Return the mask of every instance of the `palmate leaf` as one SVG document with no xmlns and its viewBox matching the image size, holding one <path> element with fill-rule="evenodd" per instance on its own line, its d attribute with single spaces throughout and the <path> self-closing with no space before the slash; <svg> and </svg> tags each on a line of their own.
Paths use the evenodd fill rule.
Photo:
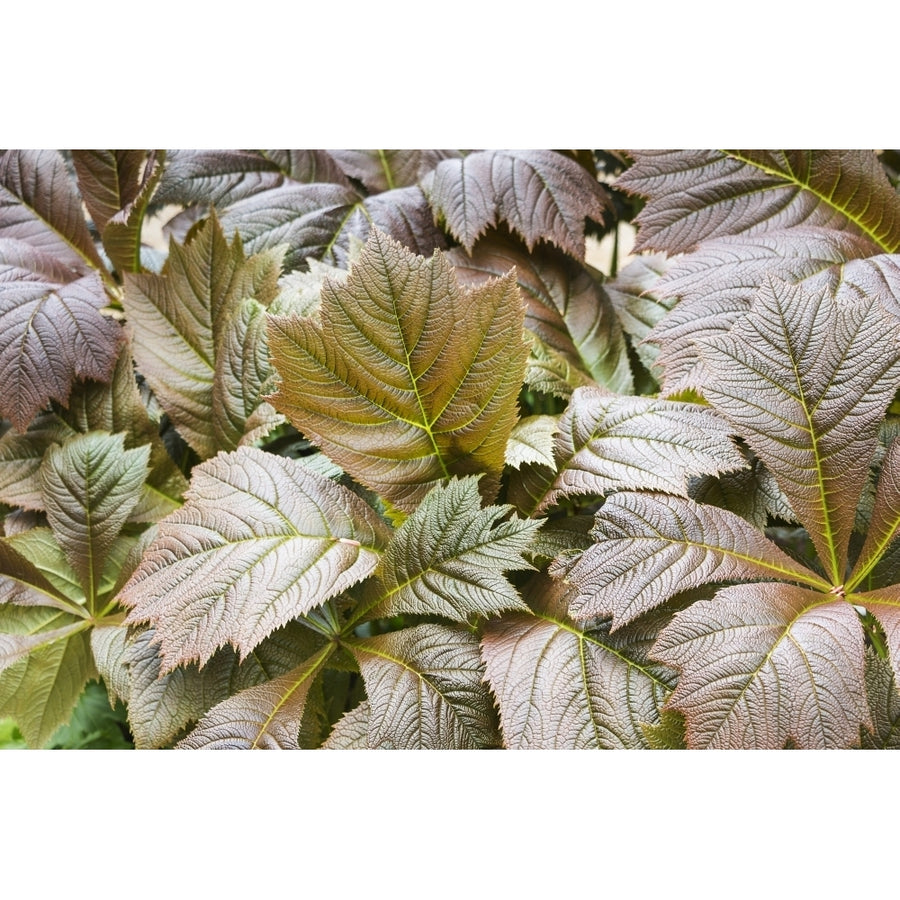
<svg viewBox="0 0 900 900">
<path fill-rule="evenodd" d="M 302 183 L 331 183 L 349 187 L 350 183 L 334 151 L 315 149 L 300 149 L 278 150 L 259 150 L 262 155 L 276 164 L 280 170 L 293 180 Z"/>
<path fill-rule="evenodd" d="M 678 685 L 666 705 L 685 714 L 689 748 L 782 748 L 789 742 L 800 749 L 845 748 L 859 744 L 861 727 L 872 730 L 864 679 L 864 634 L 855 610 L 841 598 L 782 583 L 725 587 L 713 600 L 696 602 L 661 632 L 651 656 L 680 670 Z"/>
<path fill-rule="evenodd" d="M 81 200 L 73 189 L 61 153 L 49 150 L 8 150 L 0 154 L 0 238 L 12 238 L 23 241 L 51 255 L 80 275 L 86 275 L 92 271 L 106 272 L 90 234 L 82 211 Z"/>
<path fill-rule="evenodd" d="M 341 167 L 345 173 L 363 183 L 366 189 L 373 192 L 382 192 L 401 187 L 412 186 L 445 159 L 461 158 L 461 153 L 453 150 L 332 150 L 329 154 Z"/>
<path fill-rule="evenodd" d="M 761 289 L 750 312 L 738 321 L 729 333 L 704 342 L 701 352 L 707 372 L 706 396 L 741 435 L 778 481 L 800 521 L 807 528 L 833 585 L 843 584 L 850 533 L 854 523 L 856 506 L 867 478 L 882 418 L 900 383 L 900 365 L 898 361 L 897 324 L 874 297 L 840 305 L 829 290 L 808 292 L 801 286 L 772 282 Z"/>
<path fill-rule="evenodd" d="M 125 336 L 120 326 L 100 313 L 107 300 L 97 276 L 90 275 L 64 285 L 46 281 L 21 269 L 0 265 L 0 414 L 9 418 L 18 431 L 23 432 L 34 416 L 52 400 L 66 404 L 76 378 L 108 381 Z"/>
<path fill-rule="evenodd" d="M 285 675 L 254 687 L 248 688 L 223 701 L 208 712 L 193 731 L 177 745 L 177 749 L 299 749 L 298 736 L 310 688 L 316 676 L 333 651 L 333 646 L 327 646 L 303 664 Z"/>
<path fill-rule="evenodd" d="M 471 292 L 461 291 L 446 260 L 439 252 L 430 260 L 415 256 L 376 230 L 344 285 L 325 283 L 319 321 L 297 317 L 272 317 L 269 328 L 269 346 L 282 383 L 270 402 L 351 476 L 404 512 L 412 512 L 434 485 L 454 475 L 487 473 L 480 485 L 487 498 L 497 490 L 508 437 L 517 418 L 517 398 L 522 382 L 528 349 L 521 337 L 523 311 L 514 280 L 508 277 Z"/>
<path fill-rule="evenodd" d="M 478 749 L 500 746 L 491 697 L 483 682 L 484 670 L 477 639 L 471 632 L 450 626 L 425 624 L 355 642 L 350 647 L 358 662 L 365 684 L 370 710 L 367 744 L 370 748 L 401 749 Z"/>
<path fill-rule="evenodd" d="M 584 224 L 586 217 L 602 223 L 605 208 L 609 203 L 608 194 L 596 179 L 576 162 L 550 150 L 490 150 L 473 153 L 463 158 L 442 161 L 423 183 L 437 218 L 446 223 L 448 229 L 470 254 L 478 238 L 491 228 L 505 221 L 511 230 L 523 237 L 529 250 L 533 250 L 538 241 L 549 241 L 580 261 L 585 253 Z"/>
<path fill-rule="evenodd" d="M 324 603 L 373 571 L 390 531 L 372 510 L 353 493 L 292 460 L 267 454 L 252 448 L 242 448 L 232 453 L 222 454 L 194 469 L 185 505 L 160 523 L 158 535 L 118 600 L 132 609 L 128 622 L 150 622 L 155 628 L 166 673 L 181 664 L 197 660 L 202 666 L 218 648 L 230 642 L 244 659 L 267 635 L 290 620 Z"/>
<path fill-rule="evenodd" d="M 482 509 L 477 478 L 468 477 L 434 488 L 398 530 L 382 556 L 374 577 L 366 586 L 365 603 L 373 605 L 369 614 L 376 618 L 386 618 L 405 613 L 440 616 L 465 623 L 476 616 L 489 616 L 505 610 L 525 608 L 518 593 L 503 575 L 506 571 L 532 568 L 521 555 L 528 550 L 540 522 L 515 518 L 500 522 L 511 510 L 511 506 L 492 506 Z"/>
<path fill-rule="evenodd" d="M 693 250 L 702 241 L 728 234 L 755 233 L 800 225 L 822 227 L 863 235 L 888 254 L 900 249 L 900 201 L 873 152 L 860 150 L 770 151 L 703 150 L 699 151 L 660 150 L 630 152 L 636 163 L 617 180 L 616 186 L 646 196 L 649 200 L 635 220 L 639 227 L 636 250 L 663 250 L 671 254 Z"/>
<path fill-rule="evenodd" d="M 658 709 L 672 688 L 673 673 L 648 659 L 647 653 L 659 629 L 654 621 L 610 635 L 608 624 L 581 629 L 564 612 L 571 589 L 542 575 L 535 579 L 525 596 L 535 609 L 535 614 L 511 613 L 486 624 L 482 645 L 487 679 L 497 699 L 505 747 L 516 749 L 634 748 L 647 746 L 643 727 L 660 723 Z"/>
<path fill-rule="evenodd" d="M 44 504 L 52 530 L 73 569 L 77 572 L 90 610 L 94 612 L 107 559 L 115 540 L 139 500 L 146 475 L 150 448 L 145 446 L 131 450 L 124 450 L 124 436 L 91 432 L 70 439 L 61 445 L 50 448 L 42 463 L 40 474 Z"/>
<path fill-rule="evenodd" d="M 690 477 L 746 467 L 746 462 L 730 440 L 731 429 L 709 410 L 694 404 L 678 403 L 641 397 L 618 397 L 594 388 L 579 388 L 574 393 L 568 408 L 561 418 L 556 443 L 556 474 L 546 468 L 545 486 L 536 483 L 526 486 L 530 499 L 523 508 L 539 513 L 544 512 L 563 498 L 584 495 L 602 495 L 617 490 L 640 488 L 665 491 L 686 496 Z"/>
<path fill-rule="evenodd" d="M 59 726 L 67 722 L 86 683 L 97 676 L 90 647 L 88 623 L 60 610 L 44 607 L 28 607 L 0 605 L 0 627 L 5 643 L 18 638 L 29 640 L 40 634 L 49 642 L 41 646 L 29 647 L 28 655 L 12 662 L 0 672 L 0 717 L 13 717 L 30 747 L 41 747 L 48 741 Z"/>
<path fill-rule="evenodd" d="M 161 275 L 145 274 L 127 276 L 123 304 L 134 331 L 133 352 L 137 365 L 180 433 L 202 459 L 239 446 L 248 421 L 261 403 L 262 384 L 271 373 L 267 359 L 261 307 L 276 297 L 282 258 L 275 251 L 246 258 L 240 240 L 228 243 L 216 217 L 209 218 L 184 248 L 172 242 L 169 257 Z"/>
<path fill-rule="evenodd" d="M 683 590 L 715 582 L 770 579 L 794 581 L 827 591 L 830 586 L 814 573 L 795 562 L 746 521 L 728 511 L 697 504 L 692 500 L 664 495 L 622 492 L 611 496 L 597 514 L 594 535 L 597 542 L 573 561 L 560 560 L 551 570 L 579 589 L 570 599 L 569 612 L 576 620 L 612 615 L 615 629 L 633 620 Z"/>
<path fill-rule="evenodd" d="M 502 276 L 514 268 L 525 308 L 525 326 L 547 346 L 563 356 L 571 366 L 583 370 L 599 383 L 615 392 L 631 393 L 634 389 L 625 339 L 609 298 L 600 282 L 599 274 L 551 247 L 543 247 L 530 254 L 519 241 L 492 236 L 479 241 L 469 255 L 457 248 L 446 253 L 462 285 L 472 287 L 485 283 L 488 279 Z"/>
</svg>

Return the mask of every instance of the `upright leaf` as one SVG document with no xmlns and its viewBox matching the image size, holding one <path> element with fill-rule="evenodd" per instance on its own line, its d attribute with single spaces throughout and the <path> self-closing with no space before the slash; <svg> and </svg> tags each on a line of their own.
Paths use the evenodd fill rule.
<svg viewBox="0 0 900 900">
<path fill-rule="evenodd" d="M 436 486 L 397 531 L 379 563 L 375 578 L 368 584 L 366 597 L 375 604 L 371 611 L 372 617 L 389 617 L 405 613 L 435 615 L 463 622 L 475 616 L 489 616 L 504 610 L 524 608 L 518 593 L 504 576 L 505 571 L 532 568 L 521 556 L 529 547 L 540 522 L 515 518 L 498 522 L 512 510 L 511 506 L 492 506 L 482 509 L 477 479 L 471 478 L 453 479 L 445 486 Z"/>
<path fill-rule="evenodd" d="M 150 622 L 155 628 L 166 673 L 180 664 L 197 660 L 201 665 L 228 642 L 240 651 L 242 659 L 277 627 L 327 601 L 373 571 L 389 531 L 374 512 L 353 493 L 289 459 L 277 457 L 252 448 L 242 448 L 233 453 L 221 455 L 195 468 L 185 505 L 160 523 L 157 537 L 118 599 L 132 609 L 129 622 Z"/>
<path fill-rule="evenodd" d="M 829 577 L 836 586 L 844 582 L 849 537 L 854 523 L 856 505 L 866 482 L 882 416 L 900 384 L 897 325 L 874 297 L 840 305 L 829 291 L 808 292 L 801 287 L 774 282 L 761 289 L 750 312 L 737 322 L 729 333 L 705 342 L 701 352 L 708 372 L 707 397 L 745 439 L 775 477 L 800 520 L 809 531 Z"/>
<path fill-rule="evenodd" d="M 42 492 L 49 522 L 73 569 L 77 572 L 92 612 L 99 594 L 101 577 L 112 545 L 138 501 L 147 472 L 149 446 L 125 451 L 123 436 L 93 432 L 77 436 L 49 450 L 41 467 Z"/>
<path fill-rule="evenodd" d="M 900 249 L 900 201 L 873 152 L 860 150 L 768 151 L 713 150 L 695 151 L 660 150 L 630 152 L 636 163 L 617 180 L 617 186 L 650 198 L 636 219 L 639 229 L 636 249 L 664 250 L 670 254 L 692 250 L 701 241 L 728 234 L 753 233 L 801 225 L 820 226 L 866 236 L 887 253 Z"/>
<path fill-rule="evenodd" d="M 484 671 L 477 640 L 470 632 L 446 626 L 426 624 L 366 639 L 353 644 L 351 648 L 358 661 L 366 687 L 370 711 L 367 741 L 370 748 L 401 749 L 479 749 L 498 746 L 499 741 L 491 699 L 483 681 Z"/>
<path fill-rule="evenodd" d="M 522 309 L 514 281 L 508 277 L 469 293 L 461 291 L 445 258 L 438 252 L 430 261 L 413 255 L 383 234 L 375 231 L 344 285 L 328 282 L 323 290 L 320 323 L 297 317 L 272 317 L 269 328 L 269 344 L 281 384 L 271 403 L 347 472 L 404 512 L 411 512 L 434 485 L 454 475 L 487 473 L 481 487 L 487 496 L 496 491 L 509 435 L 517 417 L 517 402 L 528 349 L 521 339 Z"/>
<path fill-rule="evenodd" d="M 436 217 L 446 223 L 448 229 L 470 254 L 477 239 L 489 229 L 503 222 L 523 237 L 530 251 L 541 239 L 552 243 L 580 261 L 584 259 L 584 222 L 587 217 L 600 223 L 609 200 L 604 188 L 579 164 L 555 152 L 546 150 L 490 150 L 470 154 L 462 159 L 445 160 L 438 165 L 426 186 Z"/>
<path fill-rule="evenodd" d="M 109 379 L 124 336 L 118 324 L 99 312 L 107 301 L 97 276 L 88 276 L 64 285 L 45 281 L 25 271 L 7 266 L 0 266 L 0 414 L 9 418 L 18 431 L 23 432 L 33 417 L 53 399 L 66 405 L 75 378 Z"/>
</svg>

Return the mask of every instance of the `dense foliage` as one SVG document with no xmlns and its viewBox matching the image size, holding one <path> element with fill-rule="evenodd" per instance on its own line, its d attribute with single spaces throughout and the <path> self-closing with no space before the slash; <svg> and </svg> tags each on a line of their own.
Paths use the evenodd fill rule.
<svg viewBox="0 0 900 900">
<path fill-rule="evenodd" d="M 900 539 L 900 201 L 887 160 L 869 151 L 43 151 L 0 153 L 0 742 L 7 746 L 433 748 L 900 747 Z M 608 234 L 615 247 L 607 273 L 586 262 L 586 243 Z M 618 272 L 618 236 L 633 219 L 637 254 Z M 164 224 L 167 251 L 144 242 L 151 223 Z"/>
</svg>

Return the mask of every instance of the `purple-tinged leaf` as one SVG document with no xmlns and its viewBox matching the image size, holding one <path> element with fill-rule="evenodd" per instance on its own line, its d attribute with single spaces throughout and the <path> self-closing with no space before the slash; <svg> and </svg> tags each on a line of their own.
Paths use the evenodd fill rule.
<svg viewBox="0 0 900 900">
<path fill-rule="evenodd" d="M 470 631 L 441 625 L 425 624 L 355 642 L 350 648 L 358 661 L 365 684 L 370 710 L 367 742 L 370 748 L 399 749 L 481 749 L 499 746 L 500 741 L 492 702 L 484 681 L 484 668 L 477 639 Z"/>
<path fill-rule="evenodd" d="M 829 585 L 811 571 L 791 559 L 750 524 L 726 510 L 702 506 L 688 499 L 671 496 L 622 492 L 609 498 L 596 515 L 595 543 L 572 561 L 562 560 L 550 568 L 579 589 L 570 599 L 569 613 L 576 621 L 611 615 L 616 629 L 659 605 L 683 590 L 717 582 L 771 579 L 794 581 L 828 591 Z"/>
<path fill-rule="evenodd" d="M 671 254 L 693 250 L 701 241 L 730 234 L 755 233 L 804 225 L 829 228 L 867 237 L 880 249 L 890 253 L 900 248 L 900 202 L 874 152 L 862 150 L 699 150 L 630 151 L 635 163 L 616 181 L 616 186 L 649 198 L 636 220 L 639 228 L 636 250 L 662 250 Z"/>
<path fill-rule="evenodd" d="M 377 193 L 415 185 L 444 159 L 459 159 L 462 155 L 456 150 L 333 150 L 328 152 L 347 175 L 361 182 L 369 192 Z"/>
<path fill-rule="evenodd" d="M 846 748 L 859 745 L 861 725 L 871 731 L 871 720 L 866 699 L 863 631 L 854 607 L 840 598 L 785 584 L 756 584 L 726 587 L 711 600 L 695 602 L 662 631 L 650 655 L 680 670 L 678 684 L 666 706 L 685 714 L 688 747 L 781 749 L 790 741 L 799 749 Z"/>
<path fill-rule="evenodd" d="M 81 200 L 73 189 L 62 156 L 55 150 L 8 150 L 0 154 L 0 238 L 11 238 L 27 242 L 37 249 L 56 257 L 61 262 L 83 276 L 94 270 L 106 272 L 90 234 L 82 210 Z"/>
<path fill-rule="evenodd" d="M 198 661 L 201 665 L 228 642 L 245 658 L 273 630 L 337 595 L 372 572 L 390 531 L 372 510 L 353 493 L 289 459 L 242 447 L 233 453 L 221 454 L 194 469 L 185 505 L 160 523 L 158 536 L 118 600 L 132 609 L 128 622 L 149 622 L 155 627 L 165 673 L 184 663 Z"/>
<path fill-rule="evenodd" d="M 894 673 L 888 661 L 880 658 L 870 647 L 866 649 L 866 683 L 869 707 L 874 731 L 861 730 L 862 746 L 865 749 L 900 749 L 900 697 Z"/>
<path fill-rule="evenodd" d="M 36 275 L 41 280 L 59 284 L 66 284 L 81 277 L 81 272 L 71 268 L 50 252 L 39 249 L 24 241 L 11 238 L 0 238 L 0 266 L 10 266 Z"/>
<path fill-rule="evenodd" d="M 322 746 L 322 749 L 334 750 L 357 749 L 368 749 L 368 732 L 371 713 L 371 708 L 368 701 L 364 701 L 347 713 L 337 722 L 328 738 Z"/>
<path fill-rule="evenodd" d="M 294 181 L 302 183 L 328 183 L 337 184 L 349 188 L 351 185 L 333 152 L 317 149 L 292 149 L 290 150 L 264 150 L 260 151 L 265 157 L 275 163 L 281 171 Z"/>
<path fill-rule="evenodd" d="M 45 414 L 37 417 L 23 435 L 11 430 L 0 438 L 0 502 L 30 510 L 40 511 L 44 508 L 39 472 L 42 460 L 49 449 L 55 444 L 60 444 L 77 433 L 55 414 Z"/>
<path fill-rule="evenodd" d="M 601 223 L 610 201 L 604 187 L 576 162 L 550 150 L 491 150 L 473 153 L 463 158 L 442 161 L 423 183 L 438 221 L 445 221 L 448 229 L 470 254 L 476 242 L 487 230 L 505 222 L 511 230 L 523 237 L 530 252 L 540 240 L 550 242 L 578 260 L 584 260 L 585 248 L 584 224 L 586 217 Z"/>
<path fill-rule="evenodd" d="M 8 266 L 0 266 L 0 413 L 10 419 L 18 431 L 23 432 L 35 415 L 53 399 L 66 405 L 76 378 L 108 381 L 125 336 L 120 326 L 99 312 L 107 301 L 99 279 L 92 275 L 64 285 L 39 280 L 37 276 Z"/>
<path fill-rule="evenodd" d="M 840 304 L 828 290 L 808 292 L 802 286 L 773 282 L 760 289 L 751 311 L 738 321 L 729 333 L 704 342 L 701 351 L 707 375 L 706 397 L 743 437 L 776 479 L 803 525 L 807 528 L 833 585 L 844 583 L 848 544 L 860 495 L 867 479 L 881 421 L 900 383 L 898 325 L 875 298 Z"/>
</svg>

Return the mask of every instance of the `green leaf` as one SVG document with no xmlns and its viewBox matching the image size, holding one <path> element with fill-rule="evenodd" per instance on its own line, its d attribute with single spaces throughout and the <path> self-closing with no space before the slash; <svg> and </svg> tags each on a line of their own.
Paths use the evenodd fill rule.
<svg viewBox="0 0 900 900">
<path fill-rule="evenodd" d="M 30 510 L 43 510 L 43 500 L 41 490 L 40 469 L 44 456 L 52 445 L 59 444 L 76 433 L 55 414 L 45 414 L 37 417 L 22 435 L 11 429 L 0 438 L 0 502 Z"/>
<path fill-rule="evenodd" d="M 334 649 L 331 644 L 288 674 L 243 691 L 227 699 L 210 710 L 191 733 L 176 746 L 180 749 L 299 749 L 298 736 L 308 694 L 313 681 Z"/>
<path fill-rule="evenodd" d="M 526 337 L 531 341 L 531 349 L 526 368 L 524 379 L 528 387 L 535 391 L 569 400 L 576 388 L 586 386 L 596 386 L 594 380 L 578 365 L 547 345 L 532 333 L 527 333 Z"/>
<path fill-rule="evenodd" d="M 690 500 L 670 496 L 622 492 L 610 497 L 597 514 L 594 535 L 597 542 L 573 561 L 561 560 L 551 571 L 565 575 L 566 581 L 578 586 L 579 592 L 571 598 L 569 612 L 576 620 L 612 615 L 616 629 L 684 590 L 709 583 L 744 580 L 775 579 L 798 582 L 827 591 L 830 586 L 811 571 L 797 564 L 742 518 L 719 508 L 702 506 Z"/>
<path fill-rule="evenodd" d="M 371 573 L 390 532 L 376 514 L 353 493 L 289 459 L 277 457 L 250 447 L 221 455 L 195 468 L 185 505 L 160 523 L 158 535 L 118 600 L 132 609 L 128 622 L 150 622 L 155 626 L 166 673 L 182 663 L 196 660 L 202 664 L 219 648 L 230 642 L 244 657 L 269 634 L 291 619 L 318 606 Z"/>
<path fill-rule="evenodd" d="M 894 673 L 888 661 L 880 658 L 871 648 L 867 648 L 865 677 L 869 707 L 874 731 L 862 730 L 861 741 L 863 749 L 900 749 L 900 698 Z"/>
<path fill-rule="evenodd" d="M 447 228 L 470 254 L 478 238 L 489 229 L 503 222 L 523 237 L 529 250 L 533 250 L 538 241 L 551 242 L 578 260 L 583 260 L 585 251 L 584 228 L 585 217 L 601 223 L 609 200 L 605 189 L 579 164 L 557 153 L 547 150 L 488 150 L 441 162 L 424 183 L 436 216 L 446 222 Z"/>
<path fill-rule="evenodd" d="M 0 632 L 25 637 L 34 637 L 39 634 L 58 633 L 58 639 L 33 649 L 26 657 L 14 662 L 0 673 L 0 717 L 10 717 L 15 720 L 29 746 L 40 747 L 47 743 L 58 727 L 68 721 L 86 683 L 97 675 L 90 648 L 89 632 L 86 622 L 66 613 L 44 607 L 22 607 L 6 605 L 0 607 Z"/>
<path fill-rule="evenodd" d="M 692 250 L 699 242 L 724 235 L 771 230 L 796 226 L 823 226 L 862 235 L 889 254 L 900 248 L 900 201 L 874 152 L 862 150 L 659 150 L 629 152 L 636 163 L 617 180 L 616 186 L 650 198 L 635 221 L 639 226 L 636 250 L 664 250 L 670 254 Z"/>
<path fill-rule="evenodd" d="M 96 612 L 102 574 L 112 546 L 139 499 L 147 471 L 149 447 L 125 451 L 123 436 L 92 432 L 71 438 L 63 444 L 51 447 L 41 467 L 42 492 L 50 525 L 72 568 L 77 572 L 91 611 Z"/>
<path fill-rule="evenodd" d="M 672 402 L 643 397 L 617 397 L 595 388 L 579 388 L 574 393 L 568 408 L 561 419 L 556 442 L 556 474 L 546 470 L 548 484 L 534 498 L 534 511 L 538 513 L 548 510 L 562 498 L 589 495 L 601 496 L 612 491 L 643 488 L 687 496 L 689 477 L 745 468 L 747 464 L 730 439 L 731 429 L 710 410 L 694 404 Z"/>
<path fill-rule="evenodd" d="M 69 601 L 73 599 L 70 589 L 72 585 L 64 580 L 60 581 L 46 570 L 52 567 L 53 557 L 58 553 L 63 566 L 70 572 L 59 548 L 48 529 L 33 529 L 22 534 L 0 539 L 0 602 L 26 606 L 46 606 L 70 612 L 79 612 Z M 40 533 L 44 533 L 47 540 L 36 544 L 35 539 Z M 44 543 L 49 544 L 49 553 L 39 544 Z"/>
<path fill-rule="evenodd" d="M 512 431 L 507 445 L 505 457 L 506 464 L 514 468 L 520 468 L 523 464 L 530 463 L 542 465 L 555 469 L 554 449 L 555 443 L 554 438 L 559 428 L 558 416 L 537 415 L 521 418 Z"/>
<path fill-rule="evenodd" d="M 18 431 L 23 432 L 34 417 L 52 399 L 66 405 L 75 379 L 86 378 L 108 381 L 124 338 L 123 330 L 115 321 L 100 314 L 106 298 L 98 278 L 92 275 L 64 284 L 49 282 L 23 270 L 0 265 L 0 414 L 9 418 Z"/>
<path fill-rule="evenodd" d="M 368 701 L 363 701 L 339 720 L 321 749 L 337 750 L 350 749 L 368 749 L 368 732 L 371 713 L 371 708 Z"/>
<path fill-rule="evenodd" d="M 405 613 L 441 616 L 464 623 L 476 616 L 489 616 L 505 610 L 525 608 L 518 593 L 504 576 L 507 571 L 533 568 L 523 557 L 541 523 L 531 520 L 498 521 L 512 510 L 511 506 L 490 506 L 482 510 L 477 478 L 469 477 L 434 488 L 398 530 L 381 558 L 373 580 L 366 585 L 365 601 L 375 604 L 369 613 L 372 618 L 387 618 Z"/>
<path fill-rule="evenodd" d="M 610 635 L 608 623 L 582 629 L 565 616 L 566 587 L 545 577 L 537 578 L 526 595 L 537 611 L 534 615 L 511 613 L 486 624 L 481 648 L 486 665 L 486 677 L 498 701 L 505 746 L 514 749 L 587 749 L 635 748 L 648 746 L 641 726 L 659 721 L 658 709 L 671 689 L 672 673 L 648 660 L 647 653 L 658 630 L 655 623 Z"/>
<path fill-rule="evenodd" d="M 359 664 L 366 688 L 370 709 L 367 743 L 370 748 L 399 749 L 480 749 L 499 746 L 499 738 L 491 698 L 483 682 L 484 670 L 476 637 L 468 631 L 441 625 L 427 624 L 354 642 L 350 647 Z"/>
<path fill-rule="evenodd" d="M 49 749 L 132 749 L 133 745 L 123 733 L 124 721 L 124 708 L 120 705 L 114 709 L 103 685 L 97 682 L 89 682 L 80 698 L 69 722 L 58 729 L 49 742 Z"/>
<path fill-rule="evenodd" d="M 573 368 L 584 370 L 599 383 L 615 392 L 632 393 L 634 387 L 625 339 L 610 299 L 602 286 L 600 273 L 573 260 L 554 248 L 543 247 L 530 254 L 519 241 L 493 236 L 479 241 L 469 256 L 460 248 L 449 251 L 447 257 L 454 267 L 461 284 L 468 287 L 479 286 L 491 278 L 504 276 L 514 268 L 525 308 L 525 326 L 547 346 L 563 356 Z"/>
<path fill-rule="evenodd" d="M 173 242 L 161 275 L 145 274 L 127 276 L 123 304 L 134 331 L 134 356 L 139 368 L 177 429 L 201 458 L 209 458 L 220 450 L 234 449 L 240 441 L 241 427 L 261 402 L 262 384 L 271 372 L 267 364 L 264 331 L 252 324 L 258 315 L 250 297 L 265 305 L 278 294 L 277 281 L 281 266 L 281 254 L 275 251 L 246 258 L 239 239 L 229 244 L 215 216 L 200 225 L 184 248 Z"/>
<path fill-rule="evenodd" d="M 743 437 L 774 476 L 811 537 L 834 586 L 844 583 L 848 542 L 853 527 L 856 507 L 868 476 L 880 422 L 900 383 L 896 320 L 889 316 L 875 297 L 839 304 L 829 291 L 808 292 L 802 287 L 773 282 L 761 289 L 750 312 L 737 322 L 729 333 L 704 342 L 701 352 L 708 375 L 706 397 Z"/>
<path fill-rule="evenodd" d="M 740 585 L 723 589 L 712 600 L 696 602 L 678 615 L 659 637 L 651 656 L 681 670 L 677 686 L 666 706 L 685 714 L 688 747 L 781 749 L 790 741 L 800 749 L 847 748 L 859 744 L 861 727 L 872 729 L 865 691 L 863 632 L 855 610 L 842 599 L 785 584 Z"/>
<path fill-rule="evenodd" d="M 350 475 L 404 512 L 411 512 L 434 485 L 454 475 L 487 473 L 481 484 L 484 495 L 490 498 L 498 487 L 508 437 L 517 418 L 517 402 L 528 350 L 520 338 L 523 312 L 515 284 L 509 277 L 472 292 L 462 292 L 440 252 L 429 260 L 415 256 L 383 234 L 375 231 L 344 285 L 327 283 L 322 295 L 321 323 L 295 317 L 275 317 L 270 320 L 269 343 L 281 384 L 271 403 Z"/>
</svg>

